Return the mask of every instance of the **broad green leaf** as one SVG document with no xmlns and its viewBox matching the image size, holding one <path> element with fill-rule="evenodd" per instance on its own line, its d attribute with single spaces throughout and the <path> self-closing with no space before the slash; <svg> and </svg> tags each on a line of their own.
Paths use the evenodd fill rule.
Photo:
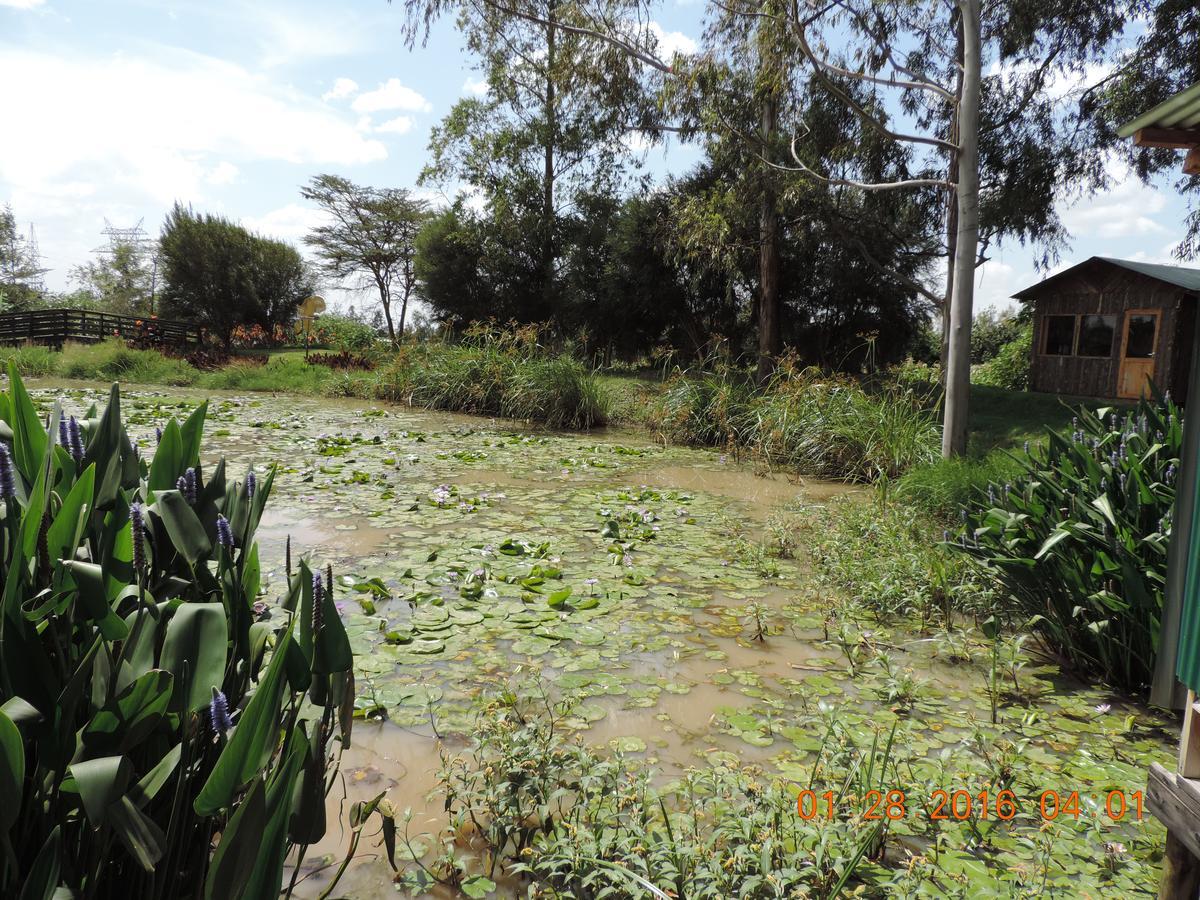
<svg viewBox="0 0 1200 900">
<path fill-rule="evenodd" d="M 156 495 L 155 503 L 150 507 L 161 519 L 175 548 L 188 562 L 193 568 L 211 552 L 212 547 L 204 527 L 194 512 L 177 490 L 164 490 Z"/>
<path fill-rule="evenodd" d="M 285 684 L 283 678 L 284 664 L 293 638 L 284 633 L 277 645 L 270 663 L 261 681 L 243 712 L 230 740 L 223 749 L 208 779 L 194 802 L 195 811 L 201 815 L 213 815 L 229 806 L 236 792 L 262 770 L 273 754 L 279 726 L 278 721 Z"/>
<path fill-rule="evenodd" d="M 260 777 L 255 779 L 225 828 L 211 862 L 204 889 L 205 900 L 222 900 L 244 896 L 244 888 L 252 872 L 260 850 L 260 839 L 266 824 L 266 806 L 264 781 Z"/>
<path fill-rule="evenodd" d="M 315 844 L 324 837 L 326 829 L 325 800 L 325 765 L 324 752 L 316 745 L 315 732 L 313 741 L 306 738 L 302 723 L 294 739 L 302 741 L 306 745 L 301 774 L 296 783 L 288 829 L 288 833 L 292 842 L 298 844 Z M 314 723 L 315 729 L 320 727 L 319 723 Z"/>
<path fill-rule="evenodd" d="M 258 842 L 258 852 L 253 872 L 247 884 L 244 896 L 248 898 L 274 898 L 278 892 L 287 849 L 287 827 L 290 816 L 294 788 L 306 755 L 308 744 L 301 731 L 296 728 L 284 751 L 282 763 L 274 772 L 268 784 L 266 797 L 267 821 Z"/>
<path fill-rule="evenodd" d="M 106 822 L 109 808 L 123 796 L 130 780 L 131 768 L 129 761 L 123 755 L 96 758 L 73 763 L 68 767 L 74 782 L 74 787 L 81 797 L 89 822 L 97 828 Z"/>
<path fill-rule="evenodd" d="M 165 715 L 171 700 L 173 681 L 172 673 L 161 670 L 153 670 L 140 677 L 95 713 L 81 735 L 84 746 L 91 752 L 129 753 L 150 735 Z"/>
<path fill-rule="evenodd" d="M 29 871 L 17 900 L 52 900 L 59 885 L 61 866 L 61 825 L 56 825 L 39 851 Z"/>
<path fill-rule="evenodd" d="M 30 484 L 37 481 L 45 462 L 48 437 L 44 426 L 18 372 L 14 361 L 10 360 L 8 368 L 9 384 L 9 423 L 13 433 L 13 457 L 16 468 Z"/>
<path fill-rule="evenodd" d="M 162 858 L 166 837 L 156 823 L 138 808 L 128 796 L 123 796 L 108 809 L 108 822 L 132 856 L 146 872 L 153 872 L 158 861 Z"/>
<path fill-rule="evenodd" d="M 179 429 L 181 441 L 181 470 L 191 467 L 198 467 L 200 463 L 200 452 L 206 415 L 209 401 L 205 400 L 187 418 Z"/>
<path fill-rule="evenodd" d="M 112 610 L 105 588 L 105 576 L 102 567 L 93 563 L 71 560 L 66 562 L 66 568 L 78 589 L 79 609 L 89 619 L 96 622 L 103 636 L 109 640 L 120 640 L 128 636 L 128 625 Z"/>
<path fill-rule="evenodd" d="M 90 464 L 76 481 L 65 498 L 47 533 L 47 547 L 51 560 L 74 558 L 74 552 L 81 539 L 94 496 L 96 468 Z"/>
<path fill-rule="evenodd" d="M 225 606 L 220 603 L 184 603 L 178 607 L 168 624 L 160 659 L 161 667 L 173 673 L 178 687 L 172 708 L 193 712 L 205 706 L 210 701 L 212 688 L 222 688 L 227 658 L 228 633 Z"/>
<path fill-rule="evenodd" d="M 154 798 L 171 777 L 180 760 L 182 751 L 182 744 L 176 744 L 159 762 L 130 789 L 127 795 L 137 807 L 141 808 Z"/>
<path fill-rule="evenodd" d="M 4 712 L 0 711 L 0 797 L 6 798 L 0 805 L 0 834 L 6 834 L 15 823 L 20 811 L 25 773 L 24 745 L 21 734 L 14 722 Z"/>
<path fill-rule="evenodd" d="M 172 417 L 163 429 L 162 437 L 157 446 L 150 468 L 148 483 L 151 498 L 156 499 L 158 491 L 175 490 L 178 479 L 187 467 L 183 464 L 184 454 L 183 441 L 177 421 Z"/>
</svg>

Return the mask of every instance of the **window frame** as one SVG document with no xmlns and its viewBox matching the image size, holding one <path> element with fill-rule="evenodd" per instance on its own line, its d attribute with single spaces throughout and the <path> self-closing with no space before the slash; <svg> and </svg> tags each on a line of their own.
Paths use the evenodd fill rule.
<svg viewBox="0 0 1200 900">
<path fill-rule="evenodd" d="M 1042 324 L 1039 345 L 1039 355 L 1056 359 L 1076 357 L 1078 342 L 1080 322 L 1079 314 L 1059 313 L 1042 313 Z M 1073 324 L 1070 352 L 1065 354 L 1049 353 L 1047 349 L 1050 330 L 1048 321 L 1052 318 L 1072 318 Z"/>
<path fill-rule="evenodd" d="M 1076 332 L 1074 347 L 1075 351 L 1072 355 L 1082 359 L 1113 359 L 1114 346 L 1119 346 L 1117 338 L 1119 329 L 1122 324 L 1122 318 L 1119 314 L 1107 313 L 1088 313 L 1077 315 Z M 1112 320 L 1112 332 L 1107 353 L 1098 355 L 1081 353 L 1081 346 L 1083 333 L 1082 320 L 1085 316 L 1094 316 L 1100 318 L 1107 318 Z"/>
</svg>

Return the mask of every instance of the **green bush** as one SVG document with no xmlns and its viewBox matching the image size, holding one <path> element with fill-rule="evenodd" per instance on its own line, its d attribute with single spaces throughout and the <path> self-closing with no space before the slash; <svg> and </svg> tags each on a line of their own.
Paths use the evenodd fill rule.
<svg viewBox="0 0 1200 900">
<path fill-rule="evenodd" d="M 114 385 L 107 406 L 70 419 L 56 402 L 47 423 L 41 419 L 11 364 L 10 391 L 0 395 L 0 755 L 0 896 L 83 898 L 276 897 L 288 852 L 318 842 L 325 832 L 325 792 L 336 758 L 350 737 L 351 651 L 329 587 L 302 562 L 273 603 L 266 600 L 255 531 L 271 492 L 274 473 L 231 480 L 222 461 L 205 473 L 199 463 L 205 404 L 183 422 L 167 421 L 152 456 L 141 456 L 122 426 L 119 393 Z"/>
<path fill-rule="evenodd" d="M 765 389 L 756 392 L 740 374 L 729 370 L 677 375 L 660 396 L 649 415 L 651 426 L 666 438 L 680 443 L 748 450 L 770 464 L 788 467 L 813 476 L 863 481 L 897 477 L 910 468 L 936 460 L 940 444 L 939 427 L 918 392 L 890 385 L 868 387 L 849 379 L 826 375 L 815 369 L 797 369 L 785 363 Z"/>
<path fill-rule="evenodd" d="M 30 344 L 17 347 L 0 347 L 0 363 L 6 366 L 11 362 L 22 376 L 33 378 L 50 376 L 57 372 L 58 364 L 58 354 L 50 348 L 39 345 Z"/>
<path fill-rule="evenodd" d="M 360 320 L 341 315 L 327 314 L 318 317 L 316 321 L 316 339 L 322 344 L 334 350 L 356 353 L 364 353 L 375 349 L 380 339 L 375 329 Z"/>
<path fill-rule="evenodd" d="M 158 384 L 180 386 L 194 384 L 200 373 L 186 361 L 169 357 L 155 350 L 129 349 L 124 342 L 117 339 L 110 339 L 97 344 L 69 343 L 65 345 L 58 360 L 57 373 L 68 378 L 108 381 L 118 380 L 146 384 Z"/>
<path fill-rule="evenodd" d="M 971 379 L 973 383 L 1015 390 L 1028 390 L 1030 381 L 1030 373 L 1032 346 L 1032 324 L 1025 323 L 1014 339 L 1000 347 L 993 358 L 972 368 Z"/>
<path fill-rule="evenodd" d="M 1145 399 L 1129 410 L 1080 408 L 1070 433 L 1051 433 L 1046 446 L 1033 449 L 1020 478 L 990 487 L 988 495 L 973 503 L 957 546 L 992 569 L 1043 639 L 1078 670 L 1099 675 L 1119 688 L 1134 690 L 1144 687 L 1152 678 L 1161 614 L 1176 476 L 1182 444 L 1182 421 L 1174 402 Z"/>
<path fill-rule="evenodd" d="M 426 408 L 532 420 L 557 428 L 586 429 L 608 421 L 608 399 L 595 373 L 567 355 L 550 355 L 536 343 L 536 330 L 499 331 L 479 329 L 470 333 L 461 345 L 438 343 L 403 346 L 389 367 L 380 374 L 376 390 L 379 397 Z"/>
</svg>

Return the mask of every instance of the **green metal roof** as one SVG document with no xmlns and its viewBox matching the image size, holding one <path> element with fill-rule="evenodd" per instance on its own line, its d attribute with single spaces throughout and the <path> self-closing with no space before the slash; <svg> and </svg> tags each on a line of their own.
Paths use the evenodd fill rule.
<svg viewBox="0 0 1200 900">
<path fill-rule="evenodd" d="M 1189 291 L 1200 293 L 1200 269 L 1161 264 L 1156 264 L 1094 256 L 1063 271 L 1050 276 L 1042 281 L 1013 294 L 1014 299 L 1024 300 L 1037 294 L 1045 287 L 1075 272 L 1082 267 L 1091 266 L 1102 263 L 1126 269 L 1182 288 Z"/>
<path fill-rule="evenodd" d="M 1200 81 L 1190 87 L 1174 95 L 1137 118 L 1120 127 L 1117 132 L 1120 137 L 1130 137 L 1138 130 L 1149 127 L 1174 128 L 1191 128 L 1200 126 Z"/>
</svg>

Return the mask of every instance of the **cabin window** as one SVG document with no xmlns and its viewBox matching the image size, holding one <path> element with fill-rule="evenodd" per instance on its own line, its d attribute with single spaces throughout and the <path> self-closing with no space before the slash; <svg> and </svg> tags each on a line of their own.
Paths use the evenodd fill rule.
<svg viewBox="0 0 1200 900">
<path fill-rule="evenodd" d="M 1081 316 L 1077 354 L 1083 357 L 1111 357 L 1116 327 L 1116 315 L 1085 315 Z"/>
<path fill-rule="evenodd" d="M 1125 358 L 1150 358 L 1154 356 L 1155 342 L 1157 326 L 1157 315 L 1153 313 L 1131 313 L 1128 320 L 1125 353 Z"/>
<path fill-rule="evenodd" d="M 1075 335 L 1076 315 L 1046 315 L 1044 319 L 1044 331 L 1043 354 L 1054 356 L 1073 356 Z"/>
</svg>

